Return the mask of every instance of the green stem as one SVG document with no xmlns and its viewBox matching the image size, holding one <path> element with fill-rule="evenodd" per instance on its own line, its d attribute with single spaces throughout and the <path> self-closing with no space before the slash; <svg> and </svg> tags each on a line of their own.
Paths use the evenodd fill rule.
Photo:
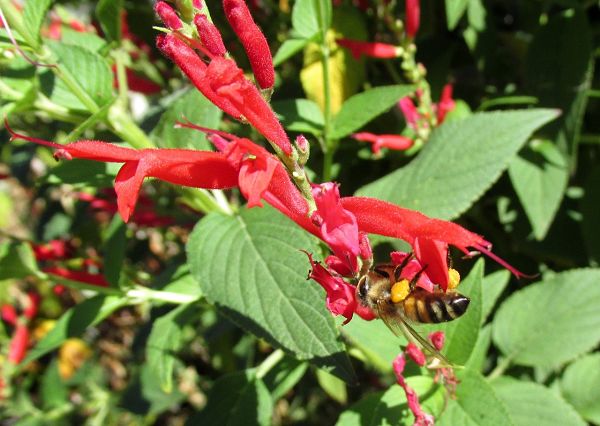
<svg viewBox="0 0 600 426">
<path fill-rule="evenodd" d="M 138 286 L 126 291 L 126 296 L 132 299 L 136 299 L 144 301 L 149 300 L 175 304 L 187 304 L 199 300 L 200 296 L 196 295 L 191 295 L 172 292 L 156 290 L 139 286 Z"/>
<path fill-rule="evenodd" d="M 502 359 L 494 369 L 487 377 L 488 380 L 491 380 L 500 376 L 511 366 L 512 360 L 510 357 L 507 357 Z"/>
<path fill-rule="evenodd" d="M 148 148 L 155 148 L 154 144 L 148 137 L 144 131 L 140 129 L 127 112 L 123 110 L 121 105 L 118 104 L 110 110 L 108 116 L 108 121 L 111 126 L 112 131 L 125 141 L 129 143 L 132 147 L 139 149 Z"/>
<path fill-rule="evenodd" d="M 332 118 L 331 105 L 331 99 L 330 70 L 329 63 L 330 51 L 327 38 L 327 29 L 324 23 L 325 15 L 323 3 L 319 0 L 317 9 L 318 15 L 318 19 L 321 24 L 321 43 L 320 48 L 321 54 L 322 72 L 324 96 L 324 124 L 323 131 L 324 147 L 323 180 L 328 181 L 331 175 L 331 169 L 333 162 L 333 157 L 335 150 L 335 146 L 333 142 L 329 137 Z"/>
<path fill-rule="evenodd" d="M 277 349 L 271 353 L 257 368 L 255 374 L 255 378 L 261 379 L 276 365 L 284 358 L 285 354 L 281 349 Z"/>
</svg>

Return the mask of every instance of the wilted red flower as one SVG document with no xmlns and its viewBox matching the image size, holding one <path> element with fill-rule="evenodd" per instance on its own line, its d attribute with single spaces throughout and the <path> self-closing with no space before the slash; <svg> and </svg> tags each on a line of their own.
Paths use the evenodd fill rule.
<svg viewBox="0 0 600 426">
<path fill-rule="evenodd" d="M 418 31 L 420 24 L 420 0 L 406 0 L 405 14 L 406 18 L 406 33 L 410 38 L 414 38 Z"/>
<path fill-rule="evenodd" d="M 379 135 L 367 132 L 361 132 L 351 135 L 355 140 L 367 142 L 372 142 L 372 150 L 374 154 L 378 154 L 382 148 L 387 148 L 395 150 L 406 150 L 412 147 L 414 143 L 414 141 L 406 136 L 390 134 L 385 134 Z"/>
<path fill-rule="evenodd" d="M 426 358 L 424 353 L 422 352 L 420 348 L 416 346 L 413 342 L 409 342 L 405 349 L 405 353 L 418 365 L 420 366 L 424 366 L 426 362 Z"/>
<path fill-rule="evenodd" d="M 431 342 L 433 345 L 438 351 L 442 349 L 444 345 L 445 339 L 445 335 L 443 331 L 438 331 L 430 333 L 428 337 Z"/>
<path fill-rule="evenodd" d="M 420 405 L 418 396 L 414 390 L 408 386 L 403 375 L 406 362 L 403 352 L 397 356 L 393 362 L 393 369 L 397 379 L 398 384 L 403 388 L 407 399 L 408 406 L 415 418 L 414 426 L 429 426 L 434 424 L 434 417 L 424 412 Z"/>
<path fill-rule="evenodd" d="M 379 42 L 369 42 L 344 38 L 340 38 L 335 40 L 337 44 L 345 48 L 349 49 L 353 57 L 358 60 L 363 55 L 376 58 L 395 58 L 400 56 L 402 50 L 397 46 Z"/>
<path fill-rule="evenodd" d="M 273 87 L 275 79 L 275 74 L 270 49 L 267 41 L 260 28 L 256 25 L 244 0 L 223 0 L 223 6 L 225 15 L 234 31 L 240 40 L 248 57 L 252 69 L 257 82 L 262 89 L 268 89 Z"/>
</svg>

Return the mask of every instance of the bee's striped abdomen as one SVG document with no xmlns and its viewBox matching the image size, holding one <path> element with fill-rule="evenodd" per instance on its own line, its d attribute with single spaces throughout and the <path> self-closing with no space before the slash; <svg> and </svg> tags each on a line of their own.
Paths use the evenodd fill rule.
<svg viewBox="0 0 600 426">
<path fill-rule="evenodd" d="M 406 317 L 416 322 L 425 323 L 439 323 L 453 320 L 461 316 L 465 313 L 470 300 L 466 297 L 457 293 L 430 293 L 421 289 L 416 289 L 402 302 Z"/>
</svg>

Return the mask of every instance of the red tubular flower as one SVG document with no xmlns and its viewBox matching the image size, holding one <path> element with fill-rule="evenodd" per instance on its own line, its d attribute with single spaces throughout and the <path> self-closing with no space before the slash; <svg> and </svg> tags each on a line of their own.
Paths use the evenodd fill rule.
<svg viewBox="0 0 600 426">
<path fill-rule="evenodd" d="M 439 125 L 444 121 L 447 113 L 453 110 L 455 106 L 455 102 L 452 96 L 453 88 L 451 84 L 446 84 L 443 89 L 440 99 L 437 105 L 437 119 Z"/>
<path fill-rule="evenodd" d="M 225 98 L 240 111 L 246 120 L 251 124 L 264 136 L 279 147 L 286 155 L 290 155 L 292 151 L 291 144 L 285 131 L 269 105 L 262 97 L 256 87 L 244 77 L 243 71 L 238 67 L 233 60 L 217 57 L 212 60 L 207 69 L 206 77 L 215 93 Z"/>
<path fill-rule="evenodd" d="M 130 91 L 136 92 L 150 95 L 155 94 L 161 91 L 161 86 L 154 82 L 140 75 L 130 68 L 126 68 L 125 70 L 127 81 L 127 86 Z M 119 88 L 119 82 L 116 76 L 116 65 L 112 65 L 113 77 L 113 88 Z"/>
<path fill-rule="evenodd" d="M 357 257 L 361 252 L 359 244 L 359 233 L 356 219 L 353 214 L 344 208 L 340 202 L 340 198 L 338 185 L 332 182 L 329 182 L 313 187 L 313 196 L 316 202 L 317 210 L 311 218 L 320 229 L 321 233 L 321 238 L 327 243 L 334 253 L 353 273 L 358 270 Z"/>
<path fill-rule="evenodd" d="M 365 132 L 361 132 L 351 135 L 355 140 L 367 142 L 372 142 L 372 150 L 374 154 L 378 154 L 382 148 L 387 148 L 397 150 L 406 150 L 413 146 L 414 141 L 407 137 L 401 135 L 385 134 L 381 135 Z"/>
<path fill-rule="evenodd" d="M 406 0 L 406 10 L 405 8 L 406 16 L 406 34 L 411 38 L 415 38 L 419 28 L 420 24 L 420 0 Z"/>
<path fill-rule="evenodd" d="M 202 14 L 196 14 L 194 18 L 194 22 L 203 45 L 210 53 L 216 56 L 224 56 L 227 51 L 225 47 L 220 33 L 216 26 L 210 22 L 206 16 Z"/>
<path fill-rule="evenodd" d="M 408 386 L 403 375 L 406 361 L 403 352 L 397 356 L 393 362 L 393 369 L 397 379 L 398 384 L 403 388 L 407 399 L 408 406 L 415 418 L 414 426 L 432 426 L 434 423 L 434 417 L 424 412 L 420 405 L 418 396 L 414 390 Z"/>
<path fill-rule="evenodd" d="M 370 42 L 340 38 L 335 40 L 337 44 L 349 50 L 354 58 L 358 60 L 363 55 L 376 58 L 395 58 L 400 56 L 401 50 L 399 47 L 389 44 L 377 42 Z"/>
<path fill-rule="evenodd" d="M 232 60 L 220 57 L 214 57 L 208 66 L 197 56 L 195 51 L 183 41 L 171 34 L 157 37 L 157 47 L 177 64 L 199 90 L 212 102 L 221 109 L 236 118 L 241 120 L 242 116 L 264 136 L 280 148 L 287 155 L 291 154 L 291 144 L 281 124 L 268 104 L 261 96 L 257 88 L 248 80 L 244 77 L 243 72 Z"/>
<path fill-rule="evenodd" d="M 414 103 L 410 97 L 404 97 L 398 102 L 398 106 L 401 110 L 403 114 L 407 124 L 413 129 L 417 129 L 417 123 L 420 117 L 420 116 L 414 104 Z"/>
<path fill-rule="evenodd" d="M 7 360 L 11 363 L 17 365 L 22 361 L 25 356 L 29 343 L 29 331 L 26 325 L 20 322 L 19 321 L 16 325 L 13 335 L 9 344 Z"/>
<path fill-rule="evenodd" d="M 155 11 L 163 23 L 170 29 L 174 31 L 181 29 L 183 26 L 181 20 L 173 8 L 168 4 L 163 1 L 158 1 L 155 5 Z"/>
<path fill-rule="evenodd" d="M 12 134 L 11 140 L 17 138 L 56 149 L 55 158 L 77 158 L 108 162 L 125 163 L 118 172 L 115 181 L 115 187 L 119 211 L 124 221 L 128 221 L 135 207 L 143 180 L 147 177 L 152 177 L 178 185 L 211 189 L 220 189 L 231 188 L 237 185 L 237 173 L 223 154 L 213 152 L 181 149 L 147 149 L 137 150 L 120 147 L 105 142 L 84 140 L 62 145 L 51 142 L 14 133 L 5 121 L 7 130 Z"/>
<path fill-rule="evenodd" d="M 345 324 L 351 320 L 355 312 L 364 319 L 369 320 L 374 319 L 375 315 L 368 309 L 358 304 L 355 298 L 355 287 L 347 283 L 340 277 L 334 276 L 325 268 L 319 263 L 313 261 L 311 254 L 305 252 L 309 258 L 312 268 L 309 277 L 321 285 L 325 290 L 327 294 L 326 301 L 328 309 L 335 315 L 343 315 L 346 319 Z"/>
<path fill-rule="evenodd" d="M 191 47 L 181 40 L 172 34 L 164 35 L 160 34 L 157 38 L 157 46 L 160 51 L 174 62 L 190 80 L 199 91 L 208 99 L 219 108 L 236 119 L 241 120 L 243 115 L 237 108 L 232 105 L 230 101 L 216 93 L 212 88 L 209 81 L 206 77 L 206 72 L 207 66 Z"/>
<path fill-rule="evenodd" d="M 105 287 L 109 287 L 110 285 L 102 274 L 95 274 L 84 271 L 77 271 L 71 270 L 61 267 L 53 266 L 42 269 L 45 273 L 58 276 L 69 280 L 76 281 L 94 286 Z"/>
<path fill-rule="evenodd" d="M 240 40 L 245 50 L 257 82 L 262 89 L 268 89 L 273 87 L 275 79 L 275 74 L 270 49 L 267 41 L 259 27 L 256 25 L 244 0 L 223 0 L 223 6 L 227 20 Z"/>
</svg>

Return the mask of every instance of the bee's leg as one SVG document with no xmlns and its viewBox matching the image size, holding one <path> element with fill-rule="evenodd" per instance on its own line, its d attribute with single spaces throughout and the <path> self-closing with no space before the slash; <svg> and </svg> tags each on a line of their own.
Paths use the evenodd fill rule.
<svg viewBox="0 0 600 426">
<path fill-rule="evenodd" d="M 417 272 L 411 280 L 409 284 L 410 291 L 412 292 L 414 289 L 423 272 L 424 272 L 427 267 L 427 265 L 424 265 L 419 272 Z"/>
<path fill-rule="evenodd" d="M 393 282 L 397 282 L 400 280 L 402 271 L 408 264 L 412 259 L 414 255 L 412 252 L 408 254 L 407 255 L 400 264 L 395 267 L 394 272 L 394 277 L 395 281 Z"/>
</svg>

